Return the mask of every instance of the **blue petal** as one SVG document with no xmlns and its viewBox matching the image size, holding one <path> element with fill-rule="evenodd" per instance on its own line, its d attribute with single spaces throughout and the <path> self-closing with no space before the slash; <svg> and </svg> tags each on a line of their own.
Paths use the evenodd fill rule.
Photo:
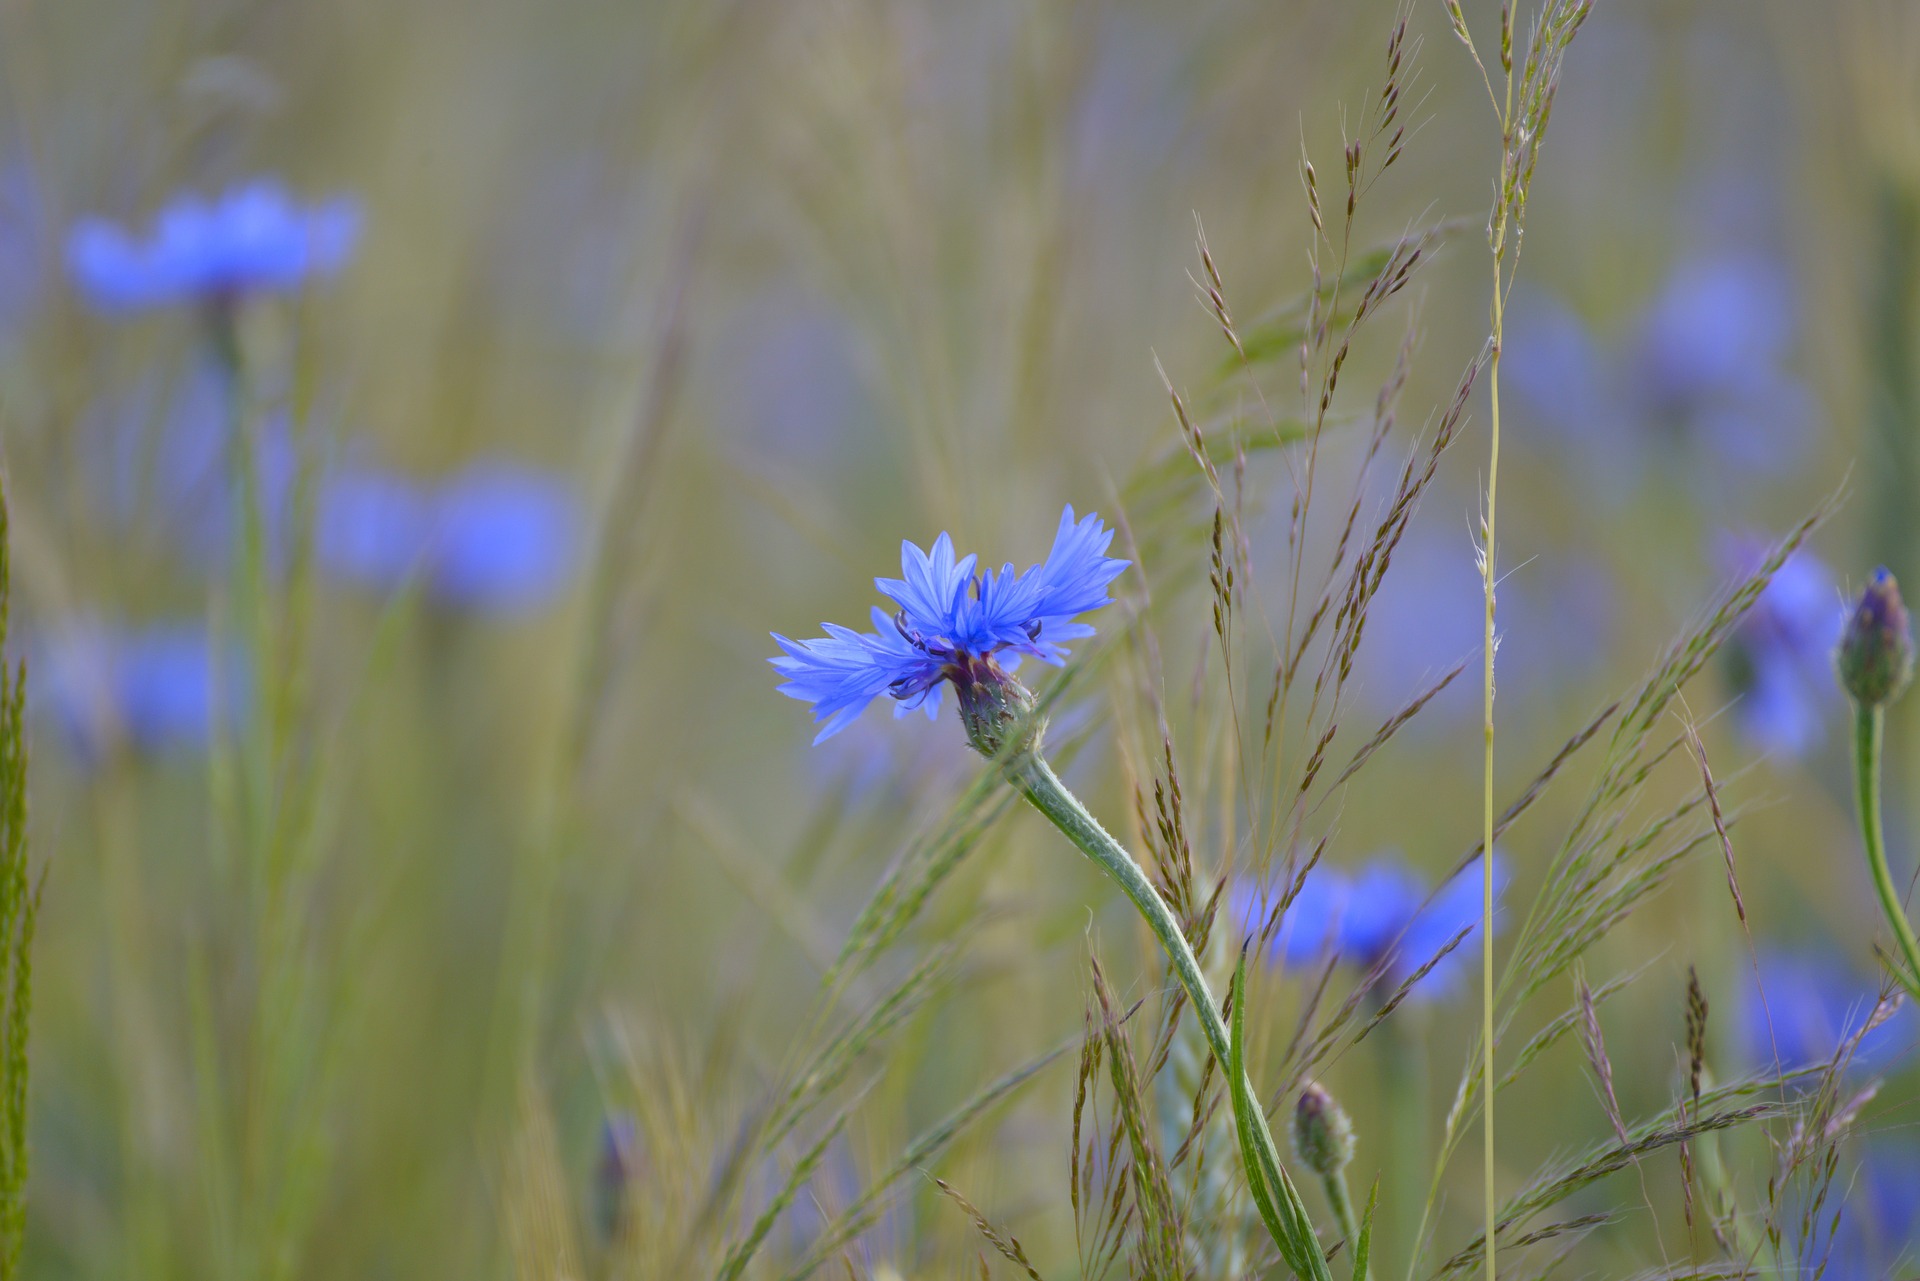
<svg viewBox="0 0 1920 1281">
<path fill-rule="evenodd" d="M 1038 569 L 1032 617 L 1045 621 L 1064 621 L 1111 603 L 1108 586 L 1127 566 L 1129 562 L 1104 556 L 1113 539 L 1114 531 L 1105 527 L 1096 513 L 1076 522 L 1074 510 L 1070 504 L 1064 509 L 1053 546 L 1045 562 Z"/>
<path fill-rule="evenodd" d="M 1068 654 L 1059 642 L 1093 634 L 1091 627 L 1071 622 L 1075 617 L 1110 603 L 1107 587 L 1130 563 L 1103 555 L 1115 535 L 1093 513 L 1077 521 L 1071 504 L 1064 509 L 1052 549 L 1044 562 L 1015 577 L 1010 565 L 982 578 L 979 599 L 964 616 L 966 634 L 984 651 L 1006 646 L 1057 664 Z"/>
<path fill-rule="evenodd" d="M 824 723 L 813 742 L 820 742 L 843 729 L 890 685 L 890 672 L 878 662 L 874 649 L 863 642 L 860 633 L 826 623 L 827 637 L 797 642 L 775 633 L 773 637 L 787 655 L 768 660 L 787 679 L 778 689 L 787 696 L 813 704 L 815 719 Z"/>
<path fill-rule="evenodd" d="M 861 633 L 833 624 L 824 624 L 829 636 L 809 641 L 792 641 L 776 633 L 773 637 L 787 654 L 768 661 L 788 679 L 778 690 L 790 697 L 813 704 L 815 718 L 824 723 L 814 742 L 820 742 L 849 725 L 874 699 L 899 687 L 908 691 L 896 706 L 896 712 L 925 708 L 930 718 L 938 714 L 940 664 L 905 640 L 882 611 L 874 609 L 877 633 Z"/>
<path fill-rule="evenodd" d="M 977 557 L 971 554 L 957 560 L 950 535 L 942 531 L 929 554 L 910 541 L 902 542 L 902 579 L 875 579 L 876 588 L 899 606 L 909 629 L 931 639 L 954 640 L 958 631 L 957 614 L 966 599 Z"/>
</svg>

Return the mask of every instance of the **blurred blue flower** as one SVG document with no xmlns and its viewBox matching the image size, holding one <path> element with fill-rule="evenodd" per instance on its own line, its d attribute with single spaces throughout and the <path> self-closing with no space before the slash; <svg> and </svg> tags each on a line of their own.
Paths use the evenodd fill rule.
<svg viewBox="0 0 1920 1281">
<path fill-rule="evenodd" d="M 752 451 L 771 467 L 842 470 L 848 457 L 882 427 L 864 368 L 859 329 L 845 312 L 819 293 L 790 284 L 777 284 L 743 299 L 727 313 L 702 359 L 715 371 L 710 381 L 718 399 L 716 417 L 749 433 Z"/>
<path fill-rule="evenodd" d="M 357 201 L 339 197 L 303 209 L 277 180 L 263 177 L 235 187 L 210 203 L 190 193 L 177 197 L 159 213 L 150 235 L 144 240 L 113 223 L 97 217 L 82 218 L 72 229 L 67 244 L 68 265 L 75 281 L 90 304 L 104 312 L 122 312 L 179 303 L 297 289 L 310 278 L 331 276 L 348 262 L 360 233 L 361 211 Z"/>
<path fill-rule="evenodd" d="M 1462 525 L 1444 526 L 1417 520 L 1393 555 L 1391 566 L 1370 607 L 1357 665 L 1356 695 L 1372 715 L 1388 716 L 1428 689 L 1454 666 L 1465 661 L 1467 670 L 1399 732 L 1413 739 L 1450 720 L 1479 716 L 1481 695 L 1477 676 L 1484 624 L 1484 597 L 1473 544 Z M 1546 555 L 1509 573 L 1500 587 L 1500 631 L 1517 639 L 1499 650 L 1501 687 L 1523 700 L 1548 697 L 1562 684 L 1580 679 L 1604 662 L 1618 618 L 1611 575 L 1601 563 L 1579 552 Z"/>
<path fill-rule="evenodd" d="M 1646 310 L 1640 323 L 1634 358 L 1642 393 L 1661 404 L 1681 410 L 1722 395 L 1747 396 L 1775 375 L 1777 364 L 1787 354 L 1793 335 L 1793 300 L 1787 277 L 1779 265 L 1757 255 L 1730 255 L 1691 260 L 1678 267 Z"/>
<path fill-rule="evenodd" d="M 487 613 L 521 613 L 548 604 L 566 585 L 578 557 L 582 535 L 580 502 L 572 484 L 558 475 L 500 460 L 483 460 L 471 464 L 441 484 L 433 497 L 431 516 L 431 588 L 436 597 L 455 606 Z"/>
<path fill-rule="evenodd" d="M 1517 292 L 1503 365 L 1517 394 L 1606 487 L 1621 491 L 1656 461 L 1653 451 L 1666 439 L 1702 449 L 1713 462 L 1776 475 L 1790 469 L 1806 446 L 1816 414 L 1812 395 L 1784 367 L 1793 345 L 1795 308 L 1790 282 L 1782 265 L 1762 255 L 1730 252 L 1704 256 L 1681 264 L 1628 327 L 1627 337 L 1615 344 L 1604 343 L 1567 304 L 1539 291 Z"/>
<path fill-rule="evenodd" d="M 1483 909 L 1483 883 L 1477 860 L 1429 896 L 1424 880 L 1397 855 L 1380 856 L 1353 876 L 1321 865 L 1311 870 L 1266 945 L 1268 962 L 1301 968 L 1335 956 L 1368 974 L 1380 966 L 1382 994 L 1391 994 L 1429 962 L 1439 961 L 1409 992 L 1407 999 L 1418 1002 L 1445 998 L 1453 989 L 1474 948 Z M 1241 882 L 1232 889 L 1231 903 L 1244 931 L 1253 936 L 1263 931 L 1285 888 Z M 1496 850 L 1493 866 L 1497 894 L 1503 892 L 1508 875 Z M 1457 935 L 1460 941 L 1442 956 Z"/>
<path fill-rule="evenodd" d="M 1737 1015 L 1740 1043 L 1748 1063 L 1761 1068 L 1802 1068 L 1828 1062 L 1842 1042 L 1859 1031 L 1874 1011 L 1878 993 L 1874 984 L 1831 955 L 1768 949 L 1757 955 L 1757 981 L 1750 970 L 1740 990 Z M 1911 1004 L 1904 1003 L 1885 1021 L 1864 1036 L 1851 1062 L 1866 1071 L 1893 1070 L 1912 1057 L 1920 1031 L 1920 1018 Z"/>
<path fill-rule="evenodd" d="M 243 669 L 234 653 L 215 650 L 204 627 L 197 623 L 163 623 L 128 629 L 81 621 L 45 638 L 29 690 L 39 712 L 56 721 L 75 753 L 88 762 L 104 758 L 115 744 L 123 743 L 140 752 L 159 754 L 207 749 L 222 718 L 231 721 L 244 697 Z"/>
<path fill-rule="evenodd" d="M 1747 738 L 1764 751 L 1796 758 L 1817 745 L 1824 734 L 1824 719 L 1840 702 L 1831 659 L 1846 621 L 1847 607 L 1831 574 L 1819 560 L 1803 550 L 1790 557 L 1775 574 L 1728 641 L 1725 661 L 1737 699 L 1733 707 L 1734 723 Z M 1765 541 L 1742 535 L 1728 535 L 1721 540 L 1721 558 L 1732 574 L 1751 574 L 1766 551 Z"/>
<path fill-rule="evenodd" d="M 863 633 L 828 623 L 826 637 L 798 642 L 773 634 L 786 655 L 768 660 L 786 679 L 779 692 L 814 705 L 815 719 L 824 723 L 816 743 L 847 727 L 882 692 L 894 697 L 896 717 L 923 708 L 931 720 L 937 715 L 944 681 L 970 679 L 971 664 L 1006 656 L 1003 666 L 1010 671 L 1024 654 L 1060 665 L 1068 654 L 1061 642 L 1093 635 L 1092 627 L 1072 620 L 1110 602 L 1108 587 L 1129 562 L 1104 556 L 1114 534 L 1094 514 L 1078 520 L 1071 505 L 1065 508 L 1047 560 L 1018 574 L 1010 563 L 995 571 L 975 572 L 977 556 L 956 557 L 950 536 L 943 532 L 928 553 L 909 541 L 902 544 L 902 579 L 876 578 L 876 588 L 899 608 L 891 618 L 877 606 L 871 611 L 875 632 Z"/>
<path fill-rule="evenodd" d="M 322 482 L 316 506 L 316 556 L 321 569 L 349 583 L 388 591 L 418 572 L 434 599 L 455 607 L 486 613 L 522 613 L 549 603 L 567 584 L 577 561 L 582 533 L 581 505 L 574 487 L 560 475 L 491 458 L 474 463 L 435 486 L 422 486 L 390 472 L 361 466 L 345 467 Z"/>
<path fill-rule="evenodd" d="M 429 498 L 418 485 L 392 472 L 351 464 L 328 476 L 318 489 L 315 514 L 315 556 L 319 567 L 340 579 L 361 586 L 385 590 L 396 588 L 423 565 L 431 539 L 432 518 Z"/>
<path fill-rule="evenodd" d="M 1848 1182 L 1844 1173 L 1837 1176 L 1822 1213 L 1814 1218 L 1815 1230 L 1800 1246 L 1801 1274 L 1836 1281 L 1871 1281 L 1911 1273 L 1914 1243 L 1920 1236 L 1920 1151 L 1910 1145 L 1884 1146 L 1876 1144 L 1869 1152 L 1854 1179 Z M 1845 1197 L 1837 1225 L 1831 1219 L 1835 1202 Z M 1901 1264 L 1909 1265 L 1904 1273 L 1895 1270 Z"/>
</svg>

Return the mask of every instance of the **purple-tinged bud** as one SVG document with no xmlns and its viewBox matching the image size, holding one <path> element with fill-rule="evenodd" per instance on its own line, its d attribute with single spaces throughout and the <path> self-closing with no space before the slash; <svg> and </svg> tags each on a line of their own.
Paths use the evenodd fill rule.
<svg viewBox="0 0 1920 1281">
<path fill-rule="evenodd" d="M 1835 659 L 1841 683 L 1848 695 L 1862 707 L 1881 707 L 1896 701 L 1911 680 L 1914 663 L 1914 643 L 1910 616 L 1893 575 L 1883 567 L 1876 570 L 1847 623 Z"/>
<path fill-rule="evenodd" d="M 1354 1153 L 1354 1136 L 1350 1120 L 1328 1091 L 1317 1082 L 1309 1081 L 1302 1086 L 1295 1107 L 1291 1134 L 1294 1150 L 1302 1164 L 1322 1177 L 1338 1174 L 1352 1160 Z"/>
<path fill-rule="evenodd" d="M 963 655 L 947 672 L 957 692 L 960 711 L 970 746 L 988 758 L 1012 757 L 1038 751 L 1046 724 L 1045 718 L 1037 713 L 1037 702 L 1031 692 L 990 657 L 978 658 Z"/>
</svg>

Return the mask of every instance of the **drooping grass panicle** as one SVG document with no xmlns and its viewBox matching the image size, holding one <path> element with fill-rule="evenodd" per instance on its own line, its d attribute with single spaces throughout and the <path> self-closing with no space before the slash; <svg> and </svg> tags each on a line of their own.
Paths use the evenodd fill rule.
<svg viewBox="0 0 1920 1281">
<path fill-rule="evenodd" d="M 1032 1281 L 1044 1281 L 1029 1259 L 1018 1237 L 997 1228 L 977 1207 L 945 1180 L 934 1177 L 933 1182 L 940 1193 L 951 1201 L 967 1216 L 981 1236 L 1005 1259 L 1020 1269 Z"/>
</svg>

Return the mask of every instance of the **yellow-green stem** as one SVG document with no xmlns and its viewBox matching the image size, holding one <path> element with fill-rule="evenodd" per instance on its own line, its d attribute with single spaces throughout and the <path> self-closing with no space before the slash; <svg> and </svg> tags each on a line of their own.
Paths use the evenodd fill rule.
<svg viewBox="0 0 1920 1281">
<path fill-rule="evenodd" d="M 1880 781 L 1884 718 L 1883 707 L 1856 705 L 1854 750 L 1859 816 L 1864 847 L 1883 911 L 1904 955 L 1904 968 L 1897 964 L 1891 967 L 1904 988 L 1920 1000 L 1920 949 L 1889 869 L 1885 852 L 1880 795 Z"/>
<path fill-rule="evenodd" d="M 1491 436 L 1482 568 L 1485 606 L 1483 642 L 1483 850 L 1488 853 L 1483 859 L 1482 1002 L 1484 1178 L 1485 1226 L 1485 1273 L 1488 1281 L 1495 1281 L 1495 1242 L 1497 1209 L 1495 1171 L 1494 991 L 1492 930 L 1494 889 L 1492 852 L 1494 836 L 1494 701 L 1497 478 L 1500 452 L 1499 371 L 1503 334 L 1503 295 L 1500 253 L 1495 248 L 1492 305 L 1492 339 L 1489 370 Z"/>
</svg>

